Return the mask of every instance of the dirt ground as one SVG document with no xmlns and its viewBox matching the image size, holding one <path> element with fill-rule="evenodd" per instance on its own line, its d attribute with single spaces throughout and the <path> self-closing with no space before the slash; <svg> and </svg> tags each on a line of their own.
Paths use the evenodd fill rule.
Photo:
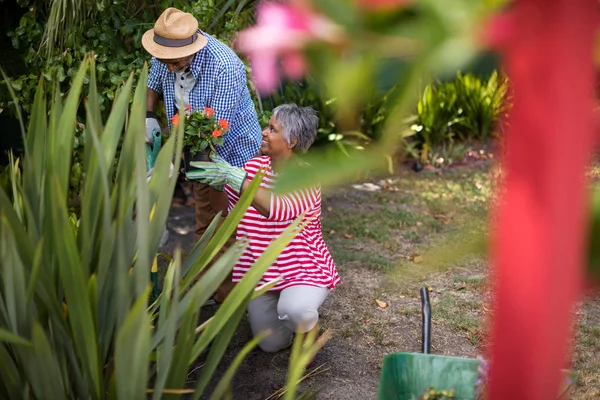
<svg viewBox="0 0 600 400">
<path fill-rule="evenodd" d="M 335 259 L 343 283 L 332 292 L 321 308 L 322 330 L 330 329 L 334 334 L 318 355 L 316 365 L 322 366 L 318 372 L 300 385 L 299 392 L 310 390 L 317 393 L 317 399 L 376 399 L 382 361 L 387 354 L 398 352 L 421 352 L 421 316 L 419 288 L 429 286 L 432 305 L 432 353 L 465 357 L 475 357 L 485 351 L 485 323 L 489 305 L 486 262 L 479 258 L 468 259 L 443 270 L 413 274 L 410 279 L 384 266 L 400 262 L 416 270 L 420 268 L 414 257 L 426 239 L 401 236 L 402 225 L 380 234 L 390 239 L 381 243 L 370 241 L 373 228 L 365 230 L 365 237 L 348 233 L 339 224 L 338 217 L 365 205 L 365 198 L 370 193 L 349 187 L 326 194 L 323 200 L 323 224 L 326 240 Z M 233 381 L 233 399 L 267 399 L 285 385 L 289 351 L 267 354 L 255 349 L 246 358 Z M 600 325 L 600 295 L 592 293 L 577 315 L 589 332 L 578 331 L 576 345 L 575 364 L 583 369 L 580 385 L 575 390 L 573 398 L 582 399 L 600 398 L 597 352 L 600 348 Z M 170 238 L 162 250 L 169 254 L 179 244 L 185 251 L 193 241 L 194 221 L 193 204 L 172 206 L 168 222 Z M 244 318 L 214 379 L 219 378 L 244 344 L 251 338 L 250 326 Z M 437 218 L 431 224 L 444 220 L 435 204 Z M 203 308 L 206 315 L 215 311 L 212 305 Z M 193 382 L 198 374 L 191 372 L 187 382 Z M 452 211 L 447 211 L 444 218 L 452 218 Z M 403 207 L 393 206 L 393 211 Z"/>
</svg>

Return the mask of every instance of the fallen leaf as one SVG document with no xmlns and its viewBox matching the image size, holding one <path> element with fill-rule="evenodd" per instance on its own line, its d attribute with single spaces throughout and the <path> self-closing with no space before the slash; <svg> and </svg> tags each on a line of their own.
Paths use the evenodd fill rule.
<svg viewBox="0 0 600 400">
<path fill-rule="evenodd" d="M 385 308 L 389 305 L 387 303 L 377 299 L 375 301 L 380 308 Z"/>
<path fill-rule="evenodd" d="M 416 224 L 416 226 L 421 226 L 424 224 L 420 221 L 417 221 Z"/>
<path fill-rule="evenodd" d="M 370 318 L 366 318 L 364 321 L 366 323 L 368 323 L 372 320 Z"/>
<path fill-rule="evenodd" d="M 353 237 L 353 235 L 346 233 L 344 233 L 344 237 L 348 239 L 354 238 Z"/>
<path fill-rule="evenodd" d="M 331 207 L 327 207 L 327 211 L 331 211 L 330 212 L 334 209 Z"/>
<path fill-rule="evenodd" d="M 411 254 L 410 259 L 412 261 L 415 263 L 419 263 L 422 262 L 423 259 L 421 258 L 423 257 L 418 254 L 415 253 Z"/>
<path fill-rule="evenodd" d="M 332 230 L 328 233 L 331 235 L 335 234 L 337 232 L 334 230 Z"/>
<path fill-rule="evenodd" d="M 466 283 L 463 281 L 462 281 L 456 285 L 455 290 L 459 291 L 465 289 L 466 287 Z"/>
</svg>

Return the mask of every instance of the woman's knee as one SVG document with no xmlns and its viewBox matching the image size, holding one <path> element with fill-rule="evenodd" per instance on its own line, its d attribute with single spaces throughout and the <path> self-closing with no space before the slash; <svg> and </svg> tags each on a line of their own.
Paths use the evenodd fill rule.
<svg viewBox="0 0 600 400">
<path fill-rule="evenodd" d="M 264 338 L 259 342 L 258 347 L 263 351 L 269 353 L 274 353 L 287 348 L 292 344 L 293 337 L 291 334 L 287 335 L 283 335 L 278 332 L 273 332 Z"/>
<path fill-rule="evenodd" d="M 289 304 L 283 305 L 279 304 L 278 311 L 279 317 L 288 327 L 290 329 L 295 332 L 306 332 L 313 328 L 317 324 L 319 317 L 318 310 L 304 307 L 300 304 Z"/>
</svg>

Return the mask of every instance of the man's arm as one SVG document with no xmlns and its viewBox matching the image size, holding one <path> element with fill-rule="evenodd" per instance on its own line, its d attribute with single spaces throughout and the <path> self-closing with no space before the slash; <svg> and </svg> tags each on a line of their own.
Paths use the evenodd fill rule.
<svg viewBox="0 0 600 400">
<path fill-rule="evenodd" d="M 147 90 L 146 101 L 146 111 L 154 113 L 156 110 L 159 100 L 159 93 L 158 93 L 152 89 L 148 88 Z"/>
</svg>

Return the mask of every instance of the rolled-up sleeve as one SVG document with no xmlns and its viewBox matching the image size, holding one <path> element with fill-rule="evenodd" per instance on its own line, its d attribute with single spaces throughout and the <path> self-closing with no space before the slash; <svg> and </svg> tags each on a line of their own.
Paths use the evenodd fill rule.
<svg viewBox="0 0 600 400">
<path fill-rule="evenodd" d="M 163 94 L 162 82 L 163 76 L 163 71 L 160 70 L 165 66 L 157 60 L 154 56 L 151 60 L 151 65 L 150 70 L 148 76 L 147 87 L 160 94 Z"/>
</svg>

